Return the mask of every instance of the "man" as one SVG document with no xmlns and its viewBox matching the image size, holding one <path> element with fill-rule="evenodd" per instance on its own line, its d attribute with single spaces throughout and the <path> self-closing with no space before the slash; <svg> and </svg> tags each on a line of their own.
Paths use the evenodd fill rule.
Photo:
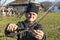
<svg viewBox="0 0 60 40">
<path fill-rule="evenodd" d="M 46 40 L 46 37 L 43 31 L 43 29 L 41 25 L 36 22 L 37 17 L 38 15 L 37 16 L 38 12 L 38 7 L 33 3 L 29 3 L 29 4 L 26 11 L 25 15 L 26 19 L 25 21 L 19 22 L 16 24 L 9 24 L 6 29 L 5 32 L 6 35 L 9 36 L 13 37 L 14 36 L 17 34 L 18 39 L 16 40 Z"/>
</svg>

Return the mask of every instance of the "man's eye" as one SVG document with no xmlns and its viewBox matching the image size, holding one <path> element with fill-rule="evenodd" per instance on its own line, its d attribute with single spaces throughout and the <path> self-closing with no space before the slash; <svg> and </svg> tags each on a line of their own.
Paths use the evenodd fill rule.
<svg viewBox="0 0 60 40">
<path fill-rule="evenodd" d="M 34 13 L 33 15 L 35 15 Z"/>
</svg>

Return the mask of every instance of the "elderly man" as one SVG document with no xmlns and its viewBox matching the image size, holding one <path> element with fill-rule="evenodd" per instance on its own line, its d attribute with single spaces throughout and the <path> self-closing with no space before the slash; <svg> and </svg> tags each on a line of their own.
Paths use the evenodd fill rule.
<svg viewBox="0 0 60 40">
<path fill-rule="evenodd" d="M 46 40 L 46 37 L 42 27 L 40 23 L 39 25 L 36 21 L 38 14 L 37 16 L 38 12 L 38 7 L 33 3 L 29 3 L 29 4 L 26 11 L 25 15 L 26 19 L 25 21 L 19 22 L 16 24 L 9 24 L 6 29 L 5 32 L 6 35 L 9 36 L 13 37 L 14 36 L 17 34 L 17 38 L 18 36 L 17 40 Z M 29 31 L 24 31 L 27 30 Z M 23 31 L 23 32 L 22 33 L 22 31 Z"/>
</svg>

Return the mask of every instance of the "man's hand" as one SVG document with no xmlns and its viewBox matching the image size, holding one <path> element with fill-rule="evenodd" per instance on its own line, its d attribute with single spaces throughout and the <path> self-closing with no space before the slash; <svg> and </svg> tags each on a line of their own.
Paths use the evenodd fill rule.
<svg viewBox="0 0 60 40">
<path fill-rule="evenodd" d="M 9 24 L 7 28 L 8 31 L 11 32 L 17 31 L 15 30 L 19 27 L 15 24 Z"/>
<path fill-rule="evenodd" d="M 31 33 L 33 33 L 33 36 L 39 40 L 41 40 L 43 38 L 44 34 L 45 33 L 41 30 L 35 30 Z"/>
</svg>

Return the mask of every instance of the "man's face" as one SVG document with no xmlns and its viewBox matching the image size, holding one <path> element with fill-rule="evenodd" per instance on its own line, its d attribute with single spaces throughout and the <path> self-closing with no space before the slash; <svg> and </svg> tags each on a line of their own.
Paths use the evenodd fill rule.
<svg viewBox="0 0 60 40">
<path fill-rule="evenodd" d="M 34 12 L 28 12 L 30 13 L 26 13 L 25 15 L 28 21 L 32 22 L 36 20 L 37 16 L 38 15 Z"/>
</svg>

